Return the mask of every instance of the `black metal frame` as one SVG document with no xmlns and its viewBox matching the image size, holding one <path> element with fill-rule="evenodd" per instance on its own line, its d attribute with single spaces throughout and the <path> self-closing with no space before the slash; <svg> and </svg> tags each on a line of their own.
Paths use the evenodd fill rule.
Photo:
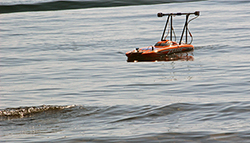
<svg viewBox="0 0 250 143">
<path fill-rule="evenodd" d="M 173 22 L 173 16 L 177 16 L 186 15 L 186 18 L 182 33 L 180 39 L 179 43 L 180 45 L 184 35 L 184 31 L 186 36 L 185 38 L 186 42 L 185 44 L 187 44 L 188 36 L 188 23 L 192 20 L 188 21 L 188 19 L 191 14 L 195 14 L 193 15 L 197 16 L 196 19 L 200 14 L 200 12 L 198 11 L 193 12 L 195 13 L 166 13 L 168 14 L 158 13 L 157 16 L 159 17 L 168 16 L 166 22 L 163 32 L 161 39 L 161 41 L 164 41 L 164 37 L 166 30 L 169 20 L 170 18 L 170 41 L 172 41 L 172 36 L 173 30 L 172 26 Z"/>
</svg>

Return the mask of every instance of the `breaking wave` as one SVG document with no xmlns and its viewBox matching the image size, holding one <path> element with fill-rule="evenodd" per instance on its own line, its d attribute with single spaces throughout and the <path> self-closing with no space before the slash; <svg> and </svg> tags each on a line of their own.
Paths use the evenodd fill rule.
<svg viewBox="0 0 250 143">
<path fill-rule="evenodd" d="M 68 105 L 50 105 L 32 106 L 13 108 L 8 108 L 0 110 L 0 117 L 5 119 L 18 118 L 29 117 L 29 115 L 34 115 L 41 116 L 37 113 L 46 114 L 47 117 L 53 114 L 59 113 L 60 115 L 70 113 L 70 117 L 75 116 L 75 117 L 80 115 L 85 116 L 97 115 L 105 117 L 112 116 L 112 117 L 116 116 L 120 116 L 124 114 L 129 115 L 124 118 L 118 118 L 117 120 L 113 120 L 110 122 L 118 122 L 143 118 L 155 117 L 166 116 L 173 114 L 180 113 L 190 114 L 190 116 L 195 112 L 201 112 L 203 117 L 198 120 L 207 120 L 213 118 L 217 118 L 226 115 L 227 117 L 229 112 L 231 116 L 234 115 L 239 115 L 239 113 L 245 113 L 243 114 L 249 113 L 250 102 L 245 102 L 234 102 L 216 103 L 198 104 L 180 103 L 176 103 L 168 105 L 160 106 L 153 106 L 149 105 L 139 106 L 97 106 Z M 214 112 L 213 116 L 204 116 L 204 114 L 212 114 Z"/>
<path fill-rule="evenodd" d="M 61 106 L 45 105 L 41 105 L 43 106 L 35 106 L 27 107 L 11 108 L 7 108 L 3 110 L 0 110 L 0 116 L 4 117 L 21 118 L 26 116 L 29 115 L 37 113 L 41 113 L 47 111 L 54 111 L 61 110 L 69 108 L 75 107 L 75 105 Z"/>
</svg>

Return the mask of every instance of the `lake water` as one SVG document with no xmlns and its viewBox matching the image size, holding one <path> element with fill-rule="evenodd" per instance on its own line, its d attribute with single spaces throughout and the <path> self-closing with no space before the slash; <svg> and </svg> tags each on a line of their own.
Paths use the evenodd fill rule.
<svg viewBox="0 0 250 143">
<path fill-rule="evenodd" d="M 178 0 L 168 1 L 108 1 L 103 0 L 95 1 L 82 1 L 16 0 L 1 0 L 0 54 L 0 142 L 7 142 L 164 142 L 216 142 L 220 143 L 237 142 L 250 142 L 250 17 L 250 0 L 215 0 L 186 2 Z M 192 12 L 200 10 L 202 14 L 188 25 L 194 38 L 193 43 L 195 49 L 191 54 L 194 60 L 184 61 L 146 62 L 128 63 L 125 53 L 136 48 L 152 45 L 160 40 L 166 17 L 159 18 L 155 15 L 159 12 Z M 174 26 L 179 37 L 185 17 L 175 17 Z"/>
</svg>

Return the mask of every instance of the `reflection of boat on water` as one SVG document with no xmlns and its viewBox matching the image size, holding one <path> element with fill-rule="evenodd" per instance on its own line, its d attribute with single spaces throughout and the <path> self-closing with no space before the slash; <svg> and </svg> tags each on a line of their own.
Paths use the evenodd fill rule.
<svg viewBox="0 0 250 143">
<path fill-rule="evenodd" d="M 188 28 L 188 26 L 189 22 L 196 18 L 200 15 L 200 11 L 197 11 L 193 13 L 167 13 L 169 14 L 158 13 L 158 17 L 167 16 L 168 16 L 163 32 L 161 39 L 161 41 L 157 42 L 154 46 L 150 46 L 141 48 L 137 48 L 134 50 L 127 52 L 126 55 L 128 57 L 127 61 L 129 62 L 138 61 L 156 61 L 154 60 L 161 61 L 171 61 L 174 59 L 193 59 L 193 57 L 184 56 L 176 53 L 188 52 L 194 50 L 194 48 L 192 44 L 191 46 L 192 40 L 192 35 Z M 176 41 L 176 38 L 174 30 L 172 23 L 173 23 L 173 16 L 178 16 L 180 15 L 186 15 L 186 19 L 180 39 L 179 43 L 172 41 L 173 37 L 173 33 Z M 169 21 L 170 18 L 170 27 L 168 32 L 166 35 L 166 31 Z M 195 17 L 190 20 L 188 20 L 188 19 L 191 14 L 193 14 L 197 17 Z M 188 33 L 191 38 L 191 42 L 187 44 L 188 40 Z M 185 32 L 185 43 L 183 42 L 182 41 L 184 34 Z M 167 38 L 169 33 L 170 33 L 170 38 L 169 40 L 165 39 Z"/>
<path fill-rule="evenodd" d="M 192 55 L 193 53 L 192 52 L 193 50 L 189 52 L 184 52 L 176 53 L 168 55 L 165 55 L 165 58 L 161 60 L 158 61 L 179 61 L 177 60 L 186 61 L 193 61 L 194 59 Z"/>
</svg>

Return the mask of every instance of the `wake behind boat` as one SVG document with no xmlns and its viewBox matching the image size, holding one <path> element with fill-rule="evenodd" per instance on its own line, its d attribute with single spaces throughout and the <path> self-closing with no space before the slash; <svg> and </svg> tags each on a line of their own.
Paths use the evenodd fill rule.
<svg viewBox="0 0 250 143">
<path fill-rule="evenodd" d="M 128 57 L 127 61 L 129 62 L 140 61 L 158 61 L 169 60 L 172 54 L 183 52 L 188 52 L 193 50 L 195 46 L 191 45 L 192 41 L 193 40 L 192 35 L 188 27 L 189 22 L 193 20 L 199 16 L 201 12 L 197 11 L 193 12 L 195 13 L 166 13 L 168 14 L 158 13 L 157 16 L 159 17 L 168 16 L 166 22 L 161 39 L 161 41 L 157 42 L 154 46 L 150 46 L 141 48 L 137 48 L 134 50 L 127 52 L 126 55 Z M 172 40 L 173 38 L 173 33 L 175 37 L 176 40 L 176 38 L 174 30 L 172 23 L 173 23 L 173 16 L 180 16 L 182 15 L 186 15 L 186 19 L 185 22 L 180 39 L 179 43 L 176 42 Z M 169 24 L 170 22 L 170 29 L 166 35 L 166 30 Z M 192 14 L 196 16 L 190 20 L 188 20 L 190 15 L 192 15 Z M 188 40 L 188 34 L 191 38 L 191 42 L 187 44 Z M 184 36 L 185 33 L 185 42 L 182 41 Z M 168 35 L 169 33 L 170 35 L 170 39 L 167 39 Z"/>
</svg>

